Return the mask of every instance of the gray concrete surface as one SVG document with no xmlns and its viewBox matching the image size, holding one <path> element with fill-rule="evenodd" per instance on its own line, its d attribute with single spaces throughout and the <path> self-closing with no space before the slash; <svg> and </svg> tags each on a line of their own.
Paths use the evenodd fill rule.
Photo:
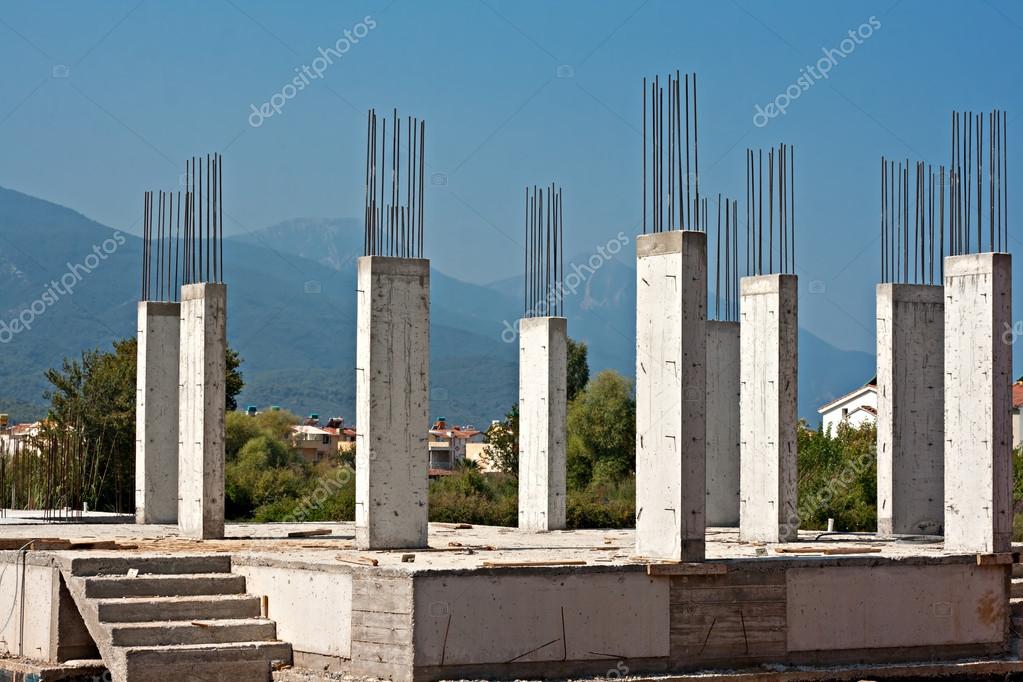
<svg viewBox="0 0 1023 682">
<path fill-rule="evenodd" d="M 562 317 L 536 317 L 520 319 L 519 324 L 519 439 L 518 511 L 519 528 L 538 531 L 564 529 L 566 522 L 567 320 Z"/>
<path fill-rule="evenodd" d="M 644 556 L 676 560 L 699 561 L 705 556 L 706 454 L 706 345 L 707 255 L 705 233 L 675 231 L 637 236 L 636 440 L 636 475 L 637 553 Z"/>
</svg>

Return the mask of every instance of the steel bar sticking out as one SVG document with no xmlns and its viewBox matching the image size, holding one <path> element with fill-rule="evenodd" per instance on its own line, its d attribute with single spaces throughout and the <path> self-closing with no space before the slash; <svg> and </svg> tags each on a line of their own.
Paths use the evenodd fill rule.
<svg viewBox="0 0 1023 682">
<path fill-rule="evenodd" d="M 375 109 L 370 109 L 367 114 L 363 254 L 368 255 L 407 258 L 423 258 L 423 210 L 425 167 L 425 122 L 413 117 L 407 117 L 404 137 L 402 133 L 402 121 L 396 109 L 392 110 L 390 142 L 387 135 L 388 119 L 384 116 L 378 116 Z M 390 183 L 389 197 L 385 197 L 385 187 Z M 391 167 L 388 179 L 387 163 Z"/>
<path fill-rule="evenodd" d="M 948 225 L 948 255 L 956 255 L 989 251 L 1005 251 L 1008 247 L 1007 147 L 1006 143 L 1007 129 L 1005 111 L 997 109 L 987 113 L 987 126 L 984 114 L 969 112 L 952 112 L 951 157 L 947 185 L 942 174 L 938 189 L 939 225 L 944 239 L 944 211 L 947 203 Z M 985 147 L 986 151 L 986 189 L 985 184 Z"/>
<path fill-rule="evenodd" d="M 696 110 L 696 74 L 681 74 L 677 69 L 674 74 L 668 73 L 666 86 L 662 86 L 660 76 L 655 76 L 651 83 L 644 77 L 642 85 L 642 151 L 643 233 L 679 230 L 707 231 L 699 190 L 698 121 Z M 665 121 L 665 94 L 667 94 L 667 118 Z"/>
<path fill-rule="evenodd" d="M 747 149 L 746 157 L 747 195 L 747 275 L 780 274 L 794 274 L 796 265 L 795 250 L 794 149 L 791 145 L 781 144 L 776 148 L 768 149 L 766 163 L 766 203 L 767 219 L 765 236 L 765 163 L 763 150 Z M 766 263 L 764 250 L 766 245 Z"/>
<path fill-rule="evenodd" d="M 524 311 L 525 318 L 564 315 L 563 277 L 564 273 L 564 218 L 562 189 L 552 182 L 547 188 L 534 186 L 526 188 L 525 206 Z"/>
</svg>

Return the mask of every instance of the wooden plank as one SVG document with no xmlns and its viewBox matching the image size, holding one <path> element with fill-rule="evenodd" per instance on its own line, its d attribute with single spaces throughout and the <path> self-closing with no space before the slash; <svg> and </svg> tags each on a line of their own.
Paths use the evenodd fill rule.
<svg viewBox="0 0 1023 682">
<path fill-rule="evenodd" d="M 412 628 L 412 617 L 410 613 L 393 613 L 353 609 L 352 614 L 352 620 L 353 628 L 357 626 L 395 629 Z"/>
<path fill-rule="evenodd" d="M 981 566 L 986 565 L 1004 565 L 1018 563 L 1020 562 L 1020 553 L 1016 552 L 1007 552 L 1005 553 L 977 554 L 976 559 L 977 565 Z"/>
<path fill-rule="evenodd" d="M 672 625 L 682 622 L 686 619 L 701 618 L 709 620 L 716 617 L 726 619 L 733 617 L 737 618 L 740 610 L 747 621 L 751 619 L 770 619 L 787 617 L 787 604 L 782 601 L 767 601 L 769 602 L 719 603 L 691 603 L 675 604 L 671 606 L 670 617 Z"/>
<path fill-rule="evenodd" d="M 289 538 L 306 538 L 311 537 L 332 535 L 332 529 L 312 529 L 288 532 L 287 537 Z"/>
<path fill-rule="evenodd" d="M 356 555 L 352 556 L 342 555 L 336 555 L 335 559 L 344 563 L 371 566 L 376 566 L 380 563 L 378 560 L 372 557 Z"/>
<path fill-rule="evenodd" d="M 587 565 L 587 561 L 583 560 L 571 560 L 529 561 L 510 561 L 488 560 L 482 562 L 481 566 L 484 568 L 525 567 L 544 567 L 549 566 L 553 567 L 562 566 L 576 566 Z"/>
<path fill-rule="evenodd" d="M 351 645 L 351 656 L 353 660 L 360 660 L 392 664 L 413 664 L 413 653 L 411 644 L 389 644 L 357 641 L 353 638 Z"/>
<path fill-rule="evenodd" d="M 780 554 L 811 554 L 834 555 L 879 553 L 883 550 L 879 547 L 873 546 L 851 545 L 831 545 L 827 546 L 794 547 L 776 546 L 773 551 Z"/>
<path fill-rule="evenodd" d="M 750 571 L 746 570 L 738 571 L 732 570 L 723 575 L 700 575 L 672 576 L 671 581 L 671 587 L 699 588 L 704 587 L 722 587 L 746 585 L 786 585 L 785 569 L 768 571 Z"/>
<path fill-rule="evenodd" d="M 689 589 L 671 589 L 669 595 L 669 604 L 694 603 L 699 604 L 713 602 L 737 603 L 742 602 L 784 602 L 786 598 L 786 587 L 781 585 L 749 585 L 733 587 Z"/>
<path fill-rule="evenodd" d="M 677 563 L 655 563 L 647 565 L 647 575 L 652 576 L 699 575 L 725 575 L 728 571 L 728 564 L 720 563 L 692 562 L 679 562 Z"/>
<path fill-rule="evenodd" d="M 352 640 L 357 641 L 371 643 L 392 644 L 403 644 L 411 646 L 412 638 L 412 628 L 384 628 L 353 624 L 352 631 Z"/>
</svg>

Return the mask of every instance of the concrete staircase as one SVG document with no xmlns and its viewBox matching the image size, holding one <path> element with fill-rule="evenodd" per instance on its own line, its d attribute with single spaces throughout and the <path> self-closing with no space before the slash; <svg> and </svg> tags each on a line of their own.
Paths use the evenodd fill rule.
<svg viewBox="0 0 1023 682">
<path fill-rule="evenodd" d="M 244 576 L 232 574 L 230 556 L 172 556 L 150 557 L 114 556 L 73 558 L 61 573 L 115 682 L 148 682 L 191 679 L 262 682 L 270 680 L 273 661 L 291 663 L 291 645 L 277 640 L 275 622 L 260 617 L 260 597 L 246 594 Z"/>
</svg>

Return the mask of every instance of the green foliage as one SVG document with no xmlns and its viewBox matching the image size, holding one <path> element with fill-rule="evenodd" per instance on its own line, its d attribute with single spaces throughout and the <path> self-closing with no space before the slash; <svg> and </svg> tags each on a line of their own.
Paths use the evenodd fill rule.
<svg viewBox="0 0 1023 682">
<path fill-rule="evenodd" d="M 226 468 L 226 515 L 231 518 L 244 518 L 252 516 L 258 508 L 272 505 L 299 498 L 307 486 L 308 474 L 300 458 L 284 441 L 261 435 L 248 441 Z"/>
<path fill-rule="evenodd" d="M 253 416 L 244 412 L 234 411 L 226 413 L 225 430 L 225 447 L 227 460 L 231 461 L 248 441 L 261 435 L 280 440 L 289 437 L 291 426 L 300 423 L 299 417 L 290 412 L 283 410 L 279 411 L 265 411 Z"/>
<path fill-rule="evenodd" d="M 876 426 L 870 422 L 857 427 L 841 424 L 834 435 L 821 429 L 811 430 L 802 422 L 797 431 L 798 453 L 798 503 L 799 527 L 805 529 L 823 529 L 827 527 L 827 518 L 835 518 L 835 529 L 850 531 L 875 531 L 877 522 L 876 497 Z"/>
<path fill-rule="evenodd" d="M 612 370 L 604 370 L 598 374 L 572 402 L 568 409 L 567 467 L 570 487 L 581 490 L 592 482 L 611 483 L 621 480 L 635 469 L 635 406 L 631 381 Z"/>
<path fill-rule="evenodd" d="M 430 482 L 430 520 L 441 522 L 459 522 L 490 525 L 514 526 L 518 524 L 517 498 L 517 482 L 514 476 L 507 474 L 494 474 L 484 475 L 473 469 L 463 469 L 452 475 L 439 478 Z"/>
<path fill-rule="evenodd" d="M 569 491 L 567 503 L 567 524 L 569 528 L 631 528 L 635 526 L 635 477 L 630 475 L 617 482 L 595 481 L 584 489 Z"/>
<path fill-rule="evenodd" d="M 519 417 L 518 404 L 516 403 L 508 413 L 503 421 L 494 424 L 485 432 L 486 440 L 483 455 L 492 466 L 501 472 L 517 476 L 518 470 L 519 426 Z"/>
<path fill-rule="evenodd" d="M 587 343 L 579 342 L 567 338 L 567 399 L 570 403 L 585 387 L 589 380 L 588 351 Z"/>
<path fill-rule="evenodd" d="M 244 387 L 244 382 L 242 374 L 239 368 L 243 360 L 237 352 L 228 346 L 226 356 L 226 376 L 225 383 L 226 405 L 226 410 L 230 412 L 237 409 L 237 395 L 241 392 Z"/>
</svg>

